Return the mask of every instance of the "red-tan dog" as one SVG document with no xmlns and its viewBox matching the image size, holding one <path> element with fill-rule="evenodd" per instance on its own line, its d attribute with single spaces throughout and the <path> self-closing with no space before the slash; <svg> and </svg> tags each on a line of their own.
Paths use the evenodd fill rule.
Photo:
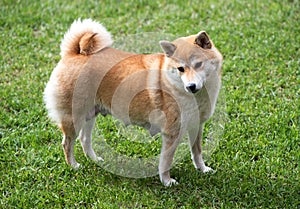
<svg viewBox="0 0 300 209">
<path fill-rule="evenodd" d="M 170 170 L 175 150 L 182 136 L 188 131 L 192 157 L 195 167 L 206 173 L 212 169 L 204 165 L 201 150 L 201 144 L 203 125 L 206 120 L 213 114 L 221 83 L 221 73 L 222 57 L 204 30 L 196 35 L 179 38 L 172 42 L 164 41 L 159 42 L 165 54 L 153 54 L 147 55 L 130 53 L 111 48 L 113 42 L 109 33 L 102 25 L 89 19 L 75 21 L 65 35 L 61 45 L 61 60 L 53 71 L 44 93 L 44 99 L 50 116 L 58 125 L 62 131 L 64 136 L 62 144 L 67 163 L 75 168 L 79 167 L 74 156 L 74 144 L 78 135 L 85 154 L 95 161 L 100 160 L 96 155 L 91 145 L 91 137 L 96 115 L 100 113 L 103 115 L 110 114 L 127 124 L 133 124 L 142 126 L 148 129 L 152 135 L 161 132 L 162 136 L 162 145 L 159 168 L 160 179 L 164 185 L 169 186 L 177 182 L 170 177 Z"/>
</svg>

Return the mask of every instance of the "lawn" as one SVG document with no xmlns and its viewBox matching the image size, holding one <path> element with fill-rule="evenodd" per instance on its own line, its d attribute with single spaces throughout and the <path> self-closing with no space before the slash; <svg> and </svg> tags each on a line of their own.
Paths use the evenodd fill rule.
<svg viewBox="0 0 300 209">
<path fill-rule="evenodd" d="M 1 32 L 0 67 L 0 192 L 0 208 L 251 208 L 300 208 L 300 135 L 300 5 L 299 1 L 179 1 L 108 1 L 68 1 L 34 0 L 22 1 L 0 0 L 0 28 Z M 83 167 L 78 170 L 72 170 L 65 162 L 61 145 L 62 136 L 59 130 L 48 118 L 42 99 L 42 94 L 52 70 L 60 59 L 59 52 L 60 41 L 72 22 L 78 18 L 92 18 L 103 23 L 113 35 L 116 42 L 132 41 L 130 51 L 152 53 L 141 43 L 135 43 L 134 37 L 142 37 L 146 34 L 156 34 L 147 38 L 153 47 L 157 47 L 155 37 L 165 39 L 193 34 L 205 29 L 224 56 L 222 98 L 218 106 L 223 112 L 224 129 L 216 135 L 218 143 L 214 151 L 205 161 L 217 171 L 212 174 L 203 174 L 196 171 L 193 166 L 188 151 L 171 170 L 171 175 L 177 178 L 179 185 L 169 188 L 164 187 L 157 176 L 145 178 L 129 178 L 117 175 L 86 159 L 78 142 L 75 149 L 77 159 Z M 110 121 L 99 119 L 98 126 L 106 130 L 105 141 L 111 139 L 111 145 L 118 143 L 117 150 L 124 155 L 151 156 L 159 153 L 160 144 L 158 139 L 149 145 L 141 143 L 128 143 L 128 139 L 118 139 L 118 130 L 110 128 Z M 216 120 L 212 120 L 208 126 L 213 127 Z M 206 131 L 212 130 L 206 126 Z"/>
</svg>

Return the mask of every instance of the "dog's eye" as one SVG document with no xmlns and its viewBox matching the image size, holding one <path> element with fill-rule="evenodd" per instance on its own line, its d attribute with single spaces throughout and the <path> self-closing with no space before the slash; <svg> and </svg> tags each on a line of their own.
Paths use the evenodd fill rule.
<svg viewBox="0 0 300 209">
<path fill-rule="evenodd" d="M 177 68 L 180 72 L 184 72 L 184 67 L 179 67 Z"/>
<path fill-rule="evenodd" d="M 195 67 L 196 69 L 201 67 L 202 66 L 202 62 L 197 62 L 195 65 Z"/>
</svg>

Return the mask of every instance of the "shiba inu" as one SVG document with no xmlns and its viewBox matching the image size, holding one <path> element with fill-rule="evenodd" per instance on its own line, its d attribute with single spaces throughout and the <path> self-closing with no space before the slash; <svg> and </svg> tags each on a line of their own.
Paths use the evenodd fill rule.
<svg viewBox="0 0 300 209">
<path fill-rule="evenodd" d="M 178 183 L 170 175 L 171 165 L 176 148 L 181 138 L 187 132 L 189 137 L 192 160 L 196 168 L 204 172 L 213 170 L 206 166 L 203 160 L 201 150 L 201 142 L 204 122 L 213 114 L 221 83 L 221 76 L 222 56 L 209 37 L 206 32 L 202 31 L 195 35 L 179 38 L 171 42 L 162 40 L 159 43 L 164 53 L 150 54 L 136 54 L 115 49 L 111 47 L 113 41 L 109 32 L 99 23 L 90 19 L 74 21 L 69 30 L 65 35 L 61 44 L 61 59 L 53 71 L 44 91 L 44 100 L 50 117 L 59 127 L 63 133 L 63 146 L 66 162 L 75 168 L 79 167 L 74 156 L 74 147 L 75 139 L 79 136 L 82 147 L 86 155 L 95 161 L 102 160 L 95 153 L 91 145 L 92 131 L 95 122 L 95 118 L 99 113 L 103 115 L 110 114 L 122 121 L 127 125 L 132 124 L 144 127 L 153 135 L 159 132 L 162 134 L 162 145 L 159 166 L 159 174 L 161 182 L 167 186 Z"/>
</svg>

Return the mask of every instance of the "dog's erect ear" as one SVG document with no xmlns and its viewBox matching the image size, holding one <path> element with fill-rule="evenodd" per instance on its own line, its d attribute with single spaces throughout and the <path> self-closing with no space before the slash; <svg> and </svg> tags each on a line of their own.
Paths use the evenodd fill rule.
<svg viewBox="0 0 300 209">
<path fill-rule="evenodd" d="M 195 40 L 195 44 L 205 49 L 210 49 L 212 48 L 212 44 L 209 37 L 205 31 L 203 31 L 199 33 Z"/>
<path fill-rule="evenodd" d="M 176 49 L 176 46 L 172 43 L 168 41 L 160 41 L 159 43 L 161 47 L 167 56 L 170 57 L 173 55 Z"/>
</svg>

